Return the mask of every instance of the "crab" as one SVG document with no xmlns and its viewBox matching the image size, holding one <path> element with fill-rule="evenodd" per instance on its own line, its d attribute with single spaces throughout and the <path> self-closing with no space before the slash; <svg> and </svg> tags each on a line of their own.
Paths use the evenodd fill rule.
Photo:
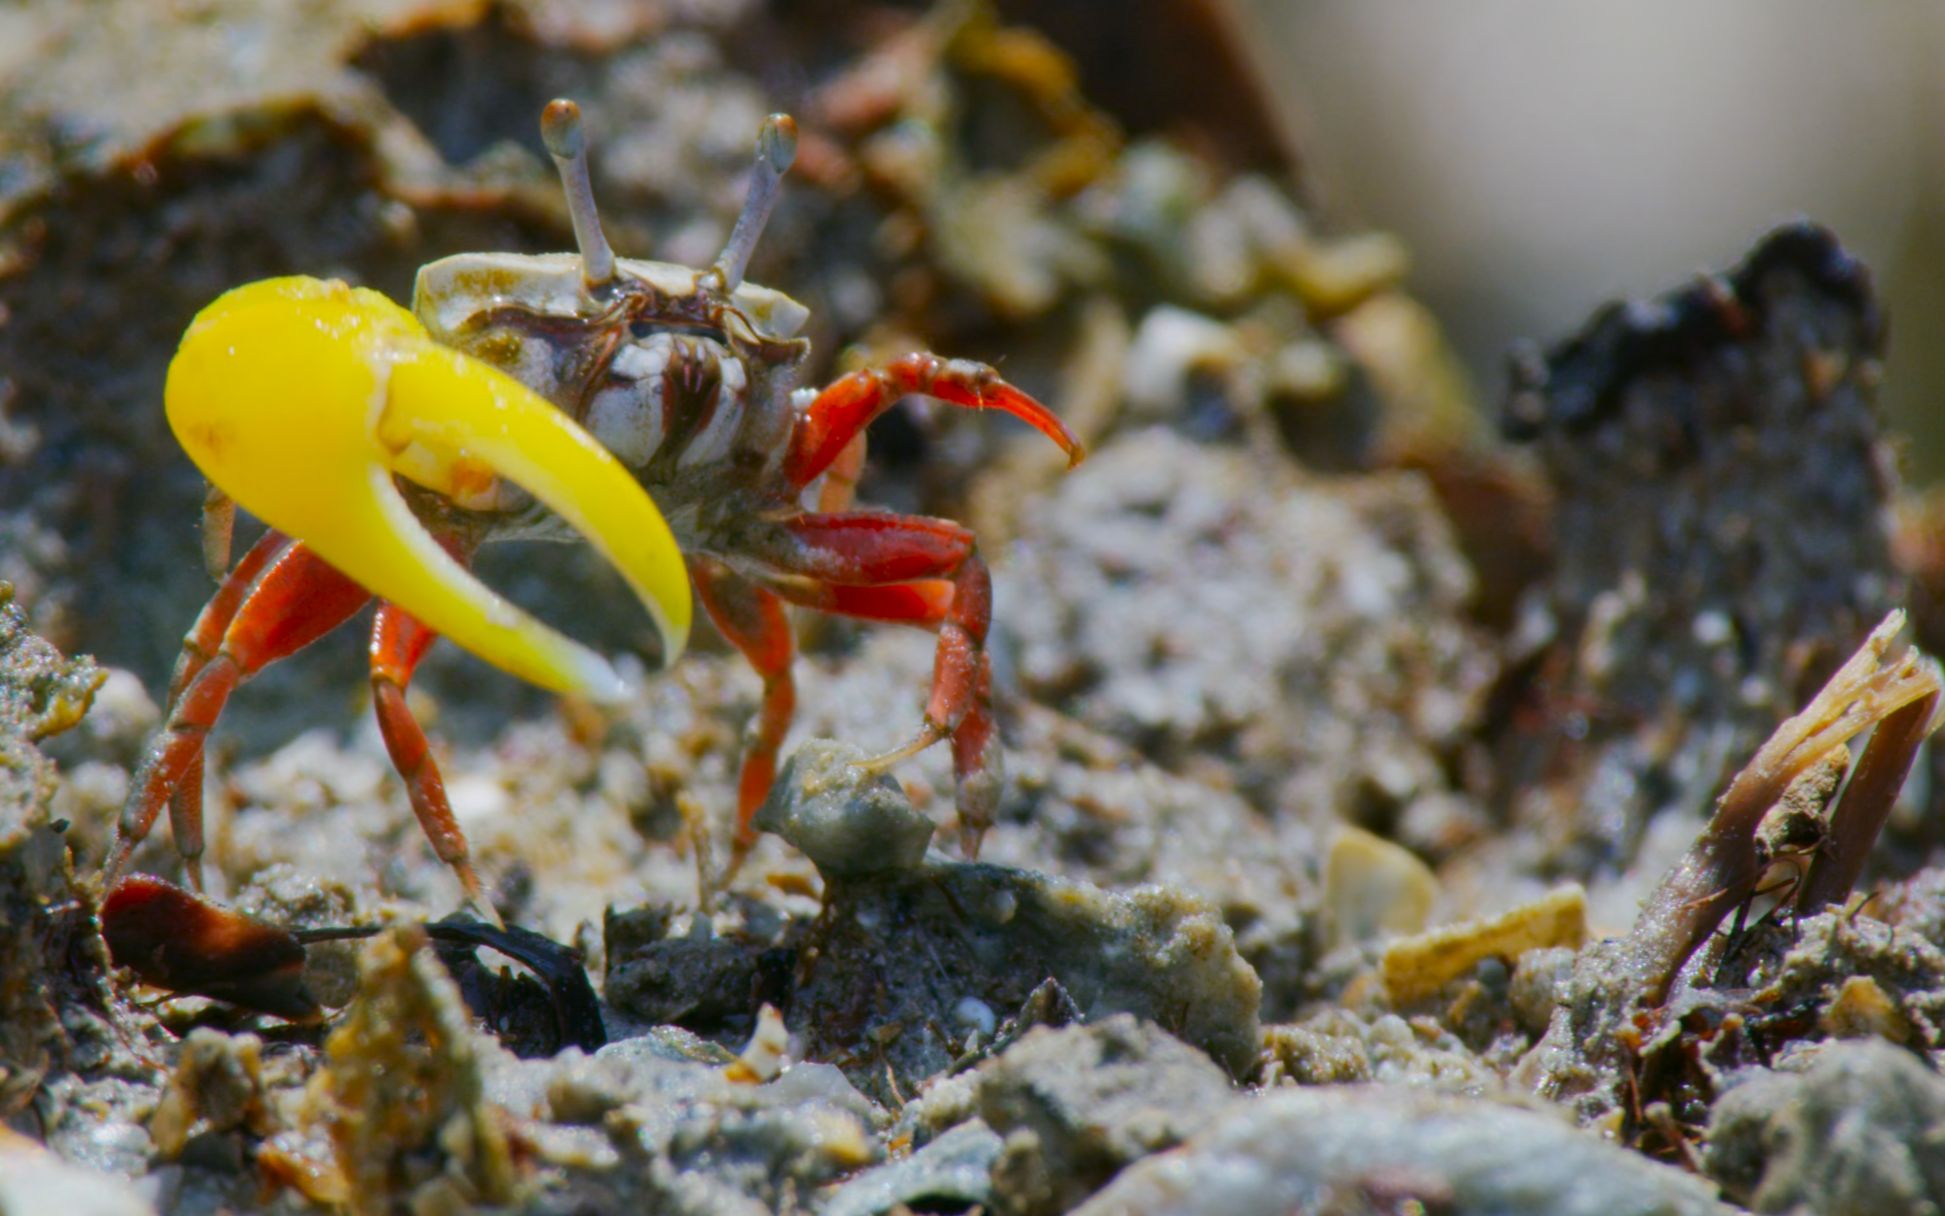
<svg viewBox="0 0 1945 1216">
<path fill-rule="evenodd" d="M 227 574 L 187 635 L 168 690 L 168 712 L 134 775 L 104 872 L 112 885 L 166 805 L 187 881 L 202 890 L 204 741 L 238 685 L 348 621 L 373 600 L 369 677 L 378 727 L 432 850 L 457 876 L 469 903 L 492 915 L 427 741 L 405 698 L 414 671 L 439 636 L 540 687 L 612 703 L 630 690 L 609 660 L 536 620 L 479 582 L 468 566 L 482 544 L 509 539 L 587 540 L 618 570 L 655 622 L 664 667 L 684 650 L 695 599 L 762 679 L 762 697 L 741 759 L 731 867 L 748 853 L 795 705 L 788 605 L 937 631 L 930 695 L 912 741 L 866 763 L 884 767 L 937 742 L 950 741 L 962 850 L 973 856 L 996 811 L 1001 769 L 986 641 L 993 606 L 990 576 L 970 530 L 953 521 L 851 507 L 869 423 L 911 393 L 1022 418 L 1079 461 L 1084 448 L 1053 412 L 982 364 L 917 352 L 844 375 L 819 392 L 796 387 L 809 355 L 803 304 L 743 276 L 797 147 L 793 120 L 774 114 L 760 128 L 750 194 L 720 257 L 706 269 L 616 257 L 603 234 L 589 184 L 586 133 L 576 104 L 557 99 L 542 112 L 542 137 L 560 173 L 578 249 L 572 255 L 458 254 L 420 268 L 410 312 L 373 291 L 303 276 L 264 280 L 228 291 L 194 318 L 168 371 L 164 403 L 175 436 L 212 485 L 203 542 L 214 573 L 228 566 L 228 522 L 238 504 L 268 528 Z"/>
</svg>

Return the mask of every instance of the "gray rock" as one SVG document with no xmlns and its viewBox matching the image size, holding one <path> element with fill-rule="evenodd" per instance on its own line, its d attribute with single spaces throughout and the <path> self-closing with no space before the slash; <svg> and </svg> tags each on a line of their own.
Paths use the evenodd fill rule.
<svg viewBox="0 0 1945 1216">
<path fill-rule="evenodd" d="M 827 877 L 859 877 L 914 868 L 922 859 L 935 827 L 931 821 L 913 808 L 895 779 L 886 772 L 869 772 L 857 766 L 868 754 L 854 745 L 823 739 L 810 739 L 789 758 L 754 822 L 759 829 L 778 834 L 808 856 Z"/>
<path fill-rule="evenodd" d="M 32 1216 L 43 1213 L 60 1213 L 64 1216 L 154 1216 L 155 1208 L 129 1183 L 65 1161 L 0 1129 L 0 1216 Z"/>
<path fill-rule="evenodd" d="M 1401 1209 L 1414 1199 L 1447 1216 L 1730 1216 L 1707 1183 L 1589 1136 L 1556 1117 L 1488 1102 L 1384 1088 L 1359 1086 L 1279 1091 L 1232 1107 L 1211 1127 L 1174 1152 L 1137 1162 L 1075 1212 L 1092 1216 L 1137 1212 L 1150 1216 L 1214 1212 L 1243 1216 Z"/>
<path fill-rule="evenodd" d="M 855 748 L 812 741 L 784 768 L 760 823 L 779 831 L 813 857 L 826 884 L 824 914 L 788 937 L 799 959 L 799 985 L 790 998 L 792 1024 L 804 1035 L 809 1058 L 840 1061 L 854 1081 L 880 1101 L 901 1106 L 918 1083 L 952 1065 L 974 1062 L 995 1043 L 995 1018 L 1022 1010 L 1015 1029 L 1046 1017 L 1027 1016 L 1026 1003 L 1051 979 L 1068 1017 L 1093 1019 L 1124 1011 L 1159 1024 L 1240 1076 L 1254 1068 L 1259 1045 L 1260 980 L 1238 953 L 1231 931 L 1214 905 L 1173 886 L 1143 886 L 1121 893 L 1014 867 L 923 860 L 922 849 L 932 825 L 910 806 L 899 784 L 857 768 Z M 611 948 L 609 995 L 616 1000 L 615 976 L 635 965 L 634 953 Z"/>
<path fill-rule="evenodd" d="M 1791 1074 L 1763 1070 L 1722 1097 L 1712 1112 L 1705 1167 L 1731 1197 L 1760 1213 L 1812 1211 L 1828 1216 L 1857 1216 L 1896 1212 L 1924 1216 L 1945 1210 L 1945 1081 L 1912 1053 L 1879 1041 L 1834 1044 L 1819 1052 L 1805 1073 Z"/>
<path fill-rule="evenodd" d="M 1094 1025 L 1035 1030 L 977 1072 L 975 1099 L 981 1118 L 1006 1139 L 994 1171 L 995 1199 L 1001 1212 L 1032 1214 L 1062 1212 L 1082 1200 L 1129 1163 L 1185 1140 L 1236 1095 L 1223 1071 L 1206 1056 L 1150 1024 L 1121 1013 Z"/>
<path fill-rule="evenodd" d="M 886 1114 L 857 1091 L 836 1067 L 799 1062 L 768 1083 L 740 1082 L 726 1068 L 728 1053 L 671 1027 L 614 1043 L 588 1056 L 572 1049 L 551 1060 L 520 1060 L 505 1052 L 491 1053 L 485 1091 L 506 1110 L 537 1112 L 533 1127 L 554 1174 L 544 1182 L 551 1211 L 725 1212 L 791 1210 L 804 1197 L 882 1159 Z"/>
<path fill-rule="evenodd" d="M 803 945 L 818 960 L 792 998 L 792 1022 L 805 1036 L 811 1057 L 844 1061 L 854 1081 L 881 1100 L 898 1100 L 887 1085 L 886 1069 L 904 1092 L 981 1046 L 979 1031 L 954 1020 L 969 997 L 996 1011 L 1019 1010 L 1042 981 L 1056 978 L 1080 1013 L 1090 1020 L 1125 1011 L 1159 1024 L 1239 1076 L 1254 1068 L 1260 1039 L 1257 1013 L 1262 985 L 1237 953 L 1232 933 L 1209 903 L 1177 888 L 1156 886 L 1118 892 L 1006 867 L 937 861 L 910 872 L 854 881 L 827 880 L 827 909 Z"/>
<path fill-rule="evenodd" d="M 878 1216 L 900 1210 L 955 1210 L 990 1206 L 993 1200 L 992 1168 L 1001 1151 L 1001 1138 L 982 1122 L 974 1121 L 956 1127 L 908 1157 L 869 1171 L 835 1189 L 822 1209 L 823 1216 Z"/>
</svg>

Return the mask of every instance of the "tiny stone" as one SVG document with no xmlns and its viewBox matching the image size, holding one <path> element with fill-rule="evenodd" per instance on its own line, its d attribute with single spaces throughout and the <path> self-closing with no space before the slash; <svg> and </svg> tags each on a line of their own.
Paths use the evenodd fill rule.
<svg viewBox="0 0 1945 1216">
<path fill-rule="evenodd" d="M 997 1017 L 989 1005 L 975 997 L 968 996 L 958 1001 L 954 1007 L 954 1017 L 957 1022 L 975 1031 L 982 1036 L 992 1036 L 997 1026 Z"/>
</svg>

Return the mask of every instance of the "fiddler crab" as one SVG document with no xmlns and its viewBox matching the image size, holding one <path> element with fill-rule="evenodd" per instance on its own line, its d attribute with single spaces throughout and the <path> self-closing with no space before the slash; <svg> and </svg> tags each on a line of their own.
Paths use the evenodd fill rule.
<svg viewBox="0 0 1945 1216">
<path fill-rule="evenodd" d="M 969 529 L 948 520 L 850 508 L 869 423 L 909 393 L 1018 416 L 1080 460 L 1083 446 L 1047 408 L 982 364 L 916 353 L 843 376 L 821 391 L 796 388 L 809 353 L 803 304 L 743 277 L 797 147 L 794 122 L 775 114 L 760 128 L 750 194 L 721 255 L 708 269 L 616 258 L 602 233 L 589 184 L 586 135 L 575 103 L 557 99 L 543 111 L 541 132 L 564 184 L 578 254 L 458 254 L 420 269 L 410 312 L 373 291 L 303 276 L 264 280 L 229 291 L 194 318 L 166 375 L 166 412 L 174 434 L 212 484 L 204 544 L 214 572 L 227 566 L 232 502 L 260 518 L 270 529 L 227 573 L 187 636 L 169 687 L 167 719 L 135 773 L 104 874 L 112 887 L 165 805 L 190 885 L 202 889 L 204 743 L 236 686 L 378 602 L 370 637 L 370 679 L 378 727 L 434 853 L 456 873 L 470 905 L 492 916 L 427 741 L 405 698 L 414 671 L 439 635 L 537 686 L 611 703 L 629 692 L 612 664 L 506 601 L 468 572 L 471 557 L 490 540 L 586 538 L 620 573 L 654 620 L 665 666 L 683 651 L 691 624 L 691 585 L 713 622 L 760 674 L 764 689 L 740 770 L 733 864 L 747 854 L 795 705 L 788 605 L 937 630 L 935 668 L 921 726 L 912 742 L 868 763 L 885 766 L 943 739 L 951 742 L 963 849 L 973 855 L 995 812 L 1000 766 L 985 645 L 993 602 L 989 574 Z"/>
</svg>

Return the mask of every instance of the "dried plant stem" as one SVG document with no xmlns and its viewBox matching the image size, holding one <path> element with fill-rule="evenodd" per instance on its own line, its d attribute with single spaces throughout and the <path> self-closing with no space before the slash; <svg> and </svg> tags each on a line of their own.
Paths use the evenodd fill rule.
<svg viewBox="0 0 1945 1216">
<path fill-rule="evenodd" d="M 1871 741 L 1855 767 L 1841 799 L 1831 816 L 1829 838 L 1812 862 L 1809 872 L 1797 893 L 1795 908 L 1800 915 L 1812 914 L 1827 904 L 1844 902 L 1857 882 L 1869 853 L 1892 808 L 1921 744 L 1933 728 L 1940 698 L 1937 692 L 1902 707 L 1878 724 Z"/>
<path fill-rule="evenodd" d="M 1780 725 L 1723 794 L 1707 827 L 1646 902 L 1628 938 L 1628 951 L 1641 999 L 1658 1004 L 1687 960 L 1728 913 L 1751 897 L 1765 864 L 1755 842 L 1758 825 L 1798 776 L 1869 728 L 1878 727 L 1832 818 L 1834 852 L 1815 862 L 1800 894 L 1798 907 L 1814 908 L 1849 891 L 1902 783 L 1918 746 L 1933 728 L 1942 685 L 1937 664 L 1903 644 L 1904 612 L 1893 611 L 1802 711 Z"/>
</svg>

